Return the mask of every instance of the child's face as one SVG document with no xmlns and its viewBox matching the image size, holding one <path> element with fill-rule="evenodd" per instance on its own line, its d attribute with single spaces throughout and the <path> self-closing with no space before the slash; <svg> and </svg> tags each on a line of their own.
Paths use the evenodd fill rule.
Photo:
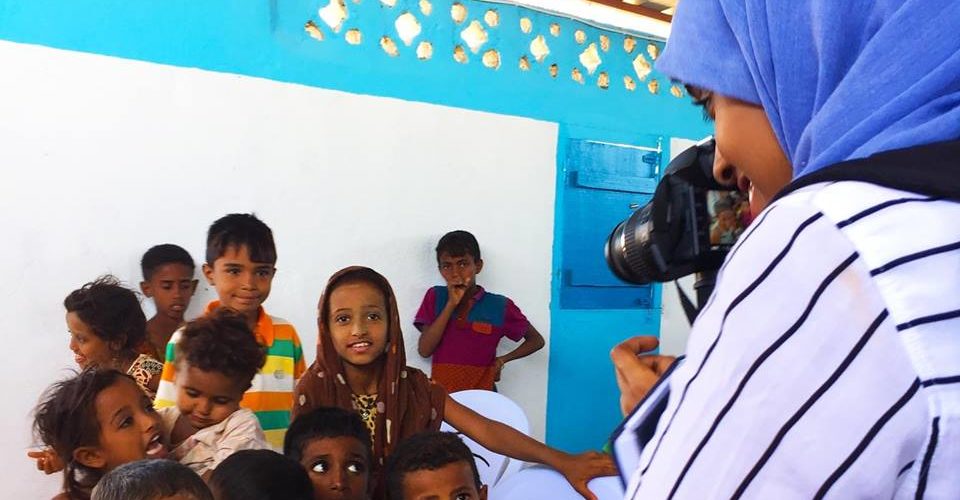
<svg viewBox="0 0 960 500">
<path fill-rule="evenodd" d="M 721 228 L 728 229 L 732 229 L 736 227 L 736 218 L 735 214 L 732 210 L 728 209 L 727 210 L 723 210 L 717 214 L 718 222 Z"/>
<path fill-rule="evenodd" d="M 419 470 L 406 473 L 403 477 L 403 500 L 485 500 L 487 496 L 486 485 L 477 488 L 471 466 L 465 462 L 461 461 L 448 464 L 435 470 Z"/>
<path fill-rule="evenodd" d="M 74 458 L 91 468 L 108 471 L 120 465 L 145 458 L 166 458 L 167 450 L 162 440 L 160 418 L 154 409 L 152 402 L 133 381 L 124 377 L 100 392 L 95 399 L 96 417 L 100 428 L 99 445 L 77 448 L 74 452 Z"/>
<path fill-rule="evenodd" d="M 216 259 L 213 265 L 204 264 L 203 269 L 204 274 L 210 285 L 215 287 L 221 305 L 244 315 L 249 319 L 256 319 L 261 304 L 268 298 L 275 270 L 273 263 L 255 262 L 250 260 L 248 249 L 245 245 L 228 247 L 223 256 Z"/>
<path fill-rule="evenodd" d="M 336 351 L 344 362 L 357 366 L 369 365 L 378 359 L 386 350 L 388 321 L 384 296 L 379 289 L 368 283 L 345 283 L 332 291 L 329 303 L 330 312 L 328 328 Z"/>
<path fill-rule="evenodd" d="M 109 366 L 115 355 L 116 350 L 111 348 L 110 344 L 96 335 L 91 327 L 80 319 L 76 312 L 66 312 L 66 322 L 71 336 L 69 346 L 74 353 L 76 362 L 82 370 L 90 366 Z"/>
<path fill-rule="evenodd" d="M 205 371 L 195 368 L 185 361 L 180 361 L 176 366 L 175 382 L 177 389 L 177 405 L 181 414 L 190 424 L 194 429 L 199 430 L 221 422 L 237 410 L 246 388 L 246 384 L 241 384 L 219 372 L 211 371 Z"/>
<path fill-rule="evenodd" d="M 438 266 L 442 276 L 448 285 L 465 289 L 468 289 L 476 284 L 476 275 L 481 272 L 483 265 L 483 261 L 474 259 L 471 255 L 467 254 L 460 256 L 451 256 L 446 252 L 442 252 L 438 258 Z"/>
<path fill-rule="evenodd" d="M 321 438 L 309 440 L 304 447 L 300 463 L 306 470 L 314 486 L 314 500 L 364 500 L 368 498 L 369 460 L 369 450 L 356 438 L 349 436 Z"/>
<path fill-rule="evenodd" d="M 152 298 L 156 306 L 158 316 L 162 315 L 179 322 L 183 320 L 184 314 L 196 289 L 198 282 L 193 276 L 193 269 L 181 263 L 169 263 L 162 265 L 155 269 L 153 274 L 149 280 L 141 282 L 141 289 L 145 296 Z"/>
</svg>

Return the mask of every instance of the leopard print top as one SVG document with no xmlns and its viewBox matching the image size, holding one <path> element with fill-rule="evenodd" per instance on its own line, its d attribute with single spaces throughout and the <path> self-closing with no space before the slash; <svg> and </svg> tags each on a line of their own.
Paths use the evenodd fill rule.
<svg viewBox="0 0 960 500">
<path fill-rule="evenodd" d="M 133 377 L 137 384 L 151 399 L 155 398 L 156 394 L 149 389 L 149 383 L 153 377 L 160 374 L 163 368 L 163 364 L 149 355 L 141 354 L 131 365 L 127 371 L 127 375 Z"/>
</svg>

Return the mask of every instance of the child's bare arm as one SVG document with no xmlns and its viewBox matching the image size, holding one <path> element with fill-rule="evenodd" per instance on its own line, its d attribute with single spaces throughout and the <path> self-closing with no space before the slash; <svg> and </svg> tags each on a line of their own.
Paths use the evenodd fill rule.
<svg viewBox="0 0 960 500">
<path fill-rule="evenodd" d="M 495 381 L 499 381 L 503 366 L 508 362 L 528 356 L 534 353 L 544 347 L 545 341 L 542 335 L 537 331 L 533 325 L 529 325 L 528 329 L 524 335 L 523 340 L 519 346 L 508 353 L 495 359 L 496 370 Z"/>
<path fill-rule="evenodd" d="M 155 373 L 148 382 L 147 386 L 155 395 L 158 389 L 161 379 L 161 373 Z"/>
<path fill-rule="evenodd" d="M 488 419 L 457 402 L 448 396 L 445 403 L 445 420 L 456 429 L 492 451 L 520 460 L 545 464 L 558 470 L 583 497 L 590 500 L 597 500 L 587 487 L 587 482 L 595 477 L 615 475 L 617 471 L 610 457 L 601 453 L 591 452 L 573 455 L 554 449 L 504 424 Z"/>
<path fill-rule="evenodd" d="M 430 324 L 424 326 L 421 330 L 421 334 L 418 344 L 418 352 L 423 357 L 430 357 L 436 349 L 442 339 L 443 333 L 450 319 L 458 306 L 464 295 L 464 290 L 456 287 L 448 286 L 448 299 L 443 309 L 436 319 Z"/>
</svg>

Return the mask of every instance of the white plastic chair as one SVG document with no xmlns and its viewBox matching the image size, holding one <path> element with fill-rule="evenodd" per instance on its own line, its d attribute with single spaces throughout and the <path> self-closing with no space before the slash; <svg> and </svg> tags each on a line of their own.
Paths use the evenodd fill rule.
<svg viewBox="0 0 960 500">
<path fill-rule="evenodd" d="M 455 401 L 490 419 L 507 425 L 524 434 L 529 435 L 529 421 L 523 410 L 514 402 L 505 396 L 496 392 L 481 390 L 467 390 L 449 394 Z M 487 461 L 475 460 L 482 483 L 491 488 L 507 476 L 519 471 L 524 462 L 512 459 L 489 450 L 465 435 L 460 435 L 473 453 Z M 447 432 L 458 432 L 445 421 L 439 430 Z"/>
<path fill-rule="evenodd" d="M 521 500 L 538 499 L 561 500 L 582 500 L 582 496 L 575 490 L 559 472 L 546 466 L 536 465 L 524 469 L 504 479 L 489 491 L 489 500 Z M 624 491 L 618 476 L 595 478 L 588 483 L 588 488 L 596 495 L 599 500 L 622 500 L 624 496 Z"/>
</svg>

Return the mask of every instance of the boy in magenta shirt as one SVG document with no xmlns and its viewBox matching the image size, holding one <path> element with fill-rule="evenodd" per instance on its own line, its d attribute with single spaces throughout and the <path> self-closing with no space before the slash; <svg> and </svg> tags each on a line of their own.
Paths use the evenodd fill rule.
<svg viewBox="0 0 960 500">
<path fill-rule="evenodd" d="M 509 298 L 488 292 L 476 283 L 476 276 L 483 268 L 479 245 L 475 237 L 467 231 L 452 231 L 441 238 L 436 249 L 439 270 L 447 286 L 434 286 L 427 291 L 413 323 L 422 332 L 417 349 L 423 357 L 433 356 L 431 377 L 449 392 L 471 389 L 493 390 L 505 363 L 530 355 L 544 346 L 544 339 Z M 497 347 L 502 336 L 521 343 L 516 349 L 500 357 L 496 356 Z"/>
</svg>

